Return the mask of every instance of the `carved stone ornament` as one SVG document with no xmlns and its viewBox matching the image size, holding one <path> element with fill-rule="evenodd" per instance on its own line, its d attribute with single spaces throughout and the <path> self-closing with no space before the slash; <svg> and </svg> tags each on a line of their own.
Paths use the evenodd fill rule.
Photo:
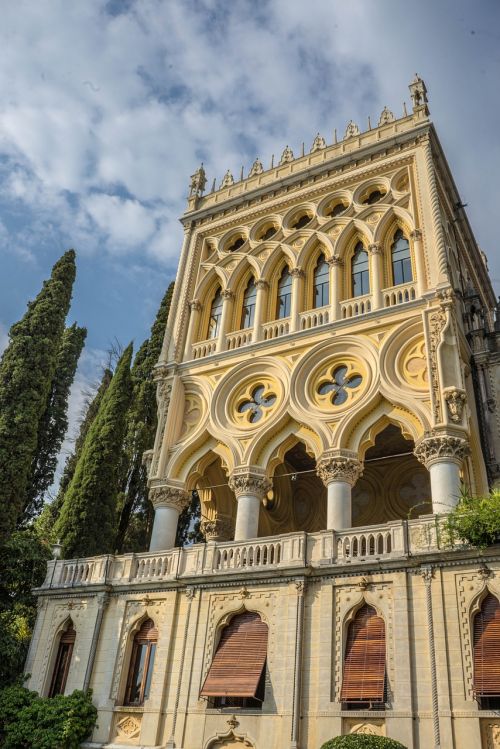
<svg viewBox="0 0 500 749">
<path fill-rule="evenodd" d="M 304 593 L 305 588 L 305 584 L 304 580 L 297 580 L 295 581 L 295 585 L 296 593 L 300 595 Z"/>
<path fill-rule="evenodd" d="M 428 103 L 426 86 L 423 80 L 416 74 L 409 86 L 412 101 L 414 110 L 420 107 L 425 107 Z"/>
<path fill-rule="evenodd" d="M 322 150 L 326 148 L 326 143 L 325 138 L 318 133 L 317 134 L 313 142 L 310 152 L 313 153 L 319 150 Z"/>
<path fill-rule="evenodd" d="M 330 266 L 342 268 L 344 266 L 344 262 L 341 258 L 337 256 L 333 256 L 327 260 L 328 265 Z"/>
<path fill-rule="evenodd" d="M 378 124 L 379 127 L 383 125 L 388 124 L 394 122 L 395 118 L 393 112 L 389 110 L 387 106 L 385 106 L 380 116 Z"/>
<path fill-rule="evenodd" d="M 254 162 L 251 168 L 248 176 L 251 177 L 261 174 L 264 170 L 263 165 L 259 158 L 257 157 Z"/>
<path fill-rule="evenodd" d="M 234 178 L 230 170 L 228 170 L 225 174 L 221 183 L 221 188 L 228 187 L 234 185 Z"/>
<path fill-rule="evenodd" d="M 201 524 L 201 531 L 207 541 L 224 540 L 229 540 L 232 530 L 230 519 L 218 517 L 213 519 L 202 519 Z"/>
<path fill-rule="evenodd" d="M 360 135 L 360 130 L 357 124 L 355 123 L 351 120 L 348 124 L 345 132 L 344 139 L 347 139 Z"/>
<path fill-rule="evenodd" d="M 267 281 L 263 279 L 258 279 L 255 283 L 256 288 L 265 290 L 266 289 L 270 286 L 269 285 Z"/>
<path fill-rule="evenodd" d="M 295 157 L 294 156 L 292 149 L 287 145 L 284 150 L 281 157 L 279 164 L 280 166 L 289 163 L 293 161 Z"/>
<path fill-rule="evenodd" d="M 322 481 L 326 486 L 333 481 L 342 481 L 348 483 L 352 486 L 356 483 L 357 479 L 362 475 L 363 469 L 362 465 L 358 459 L 341 456 L 335 457 L 325 457 L 320 460 L 317 467 L 317 474 Z"/>
<path fill-rule="evenodd" d="M 196 594 L 196 588 L 192 586 L 186 587 L 185 594 L 189 601 L 190 600 L 194 599 L 194 598 Z"/>
<path fill-rule="evenodd" d="M 196 299 L 194 299 L 190 301 L 189 300 L 188 304 L 191 311 L 201 311 L 202 307 L 200 300 Z"/>
<path fill-rule="evenodd" d="M 410 232 L 410 238 L 414 241 L 420 241 L 422 238 L 422 231 L 419 229 L 415 229 Z"/>
<path fill-rule="evenodd" d="M 265 476 L 248 472 L 244 473 L 236 473 L 235 471 L 229 480 L 229 486 L 234 493 L 237 499 L 241 496 L 251 494 L 263 498 L 272 487 L 272 482 Z"/>
<path fill-rule="evenodd" d="M 378 243 L 373 243 L 368 246 L 369 253 L 373 255 L 377 255 L 382 254 L 382 248 L 380 244 Z"/>
<path fill-rule="evenodd" d="M 231 300 L 235 297 L 234 292 L 229 289 L 224 289 L 222 292 L 222 297 L 227 300 Z"/>
<path fill-rule="evenodd" d="M 130 740 L 139 737 L 141 725 L 142 716 L 127 715 L 118 721 L 116 727 L 118 738 L 123 738 Z"/>
<path fill-rule="evenodd" d="M 189 197 L 200 197 L 203 193 L 207 182 L 206 178 L 206 174 L 202 163 L 201 165 L 195 172 L 191 177 L 190 186 L 190 190 Z"/>
<path fill-rule="evenodd" d="M 445 388 L 443 392 L 447 405 L 451 420 L 455 423 L 461 423 L 464 408 L 466 401 L 466 394 L 464 390 L 456 387 Z"/>
<path fill-rule="evenodd" d="M 425 565 L 420 568 L 420 574 L 423 580 L 426 585 L 430 585 L 434 576 L 434 571 L 432 565 Z"/>
<path fill-rule="evenodd" d="M 164 485 L 150 488 L 149 493 L 149 498 L 155 508 L 162 507 L 162 506 L 176 508 L 180 513 L 189 503 L 190 497 L 190 493 L 181 488 Z"/>
<path fill-rule="evenodd" d="M 303 269 L 299 267 L 295 267 L 290 270 L 290 275 L 295 278 L 303 278 L 305 277 L 305 273 Z"/>
<path fill-rule="evenodd" d="M 418 460 L 428 468 L 435 462 L 444 461 L 451 461 L 461 464 L 464 458 L 470 454 L 470 449 L 466 440 L 462 438 L 448 435 L 432 435 L 421 439 L 414 449 L 414 453 Z"/>
<path fill-rule="evenodd" d="M 142 465 L 145 465 L 146 475 L 149 477 L 151 474 L 151 469 L 153 461 L 154 455 L 154 449 L 150 449 L 143 452 L 142 459 Z"/>
</svg>

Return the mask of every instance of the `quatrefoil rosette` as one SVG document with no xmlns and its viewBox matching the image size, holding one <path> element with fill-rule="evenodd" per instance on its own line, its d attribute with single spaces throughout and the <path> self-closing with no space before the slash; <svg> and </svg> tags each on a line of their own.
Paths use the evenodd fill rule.
<svg viewBox="0 0 500 749">
<path fill-rule="evenodd" d="M 341 416 L 353 406 L 357 405 L 369 395 L 373 389 L 377 370 L 377 357 L 369 344 L 365 345 L 354 339 L 324 343 L 308 354 L 298 366 L 292 378 L 292 401 L 298 404 L 302 409 L 323 419 Z"/>
</svg>

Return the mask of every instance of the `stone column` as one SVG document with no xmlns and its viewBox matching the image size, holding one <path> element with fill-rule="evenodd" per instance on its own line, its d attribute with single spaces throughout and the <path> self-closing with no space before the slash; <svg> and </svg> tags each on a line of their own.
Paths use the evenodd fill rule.
<svg viewBox="0 0 500 749">
<path fill-rule="evenodd" d="M 352 527 L 352 513 L 351 500 L 352 488 L 362 473 L 362 465 L 356 454 L 346 450 L 337 449 L 325 452 L 317 465 L 317 473 L 327 488 L 327 530 L 340 530 Z"/>
<path fill-rule="evenodd" d="M 199 326 L 200 314 L 202 306 L 199 300 L 195 299 L 189 302 L 190 316 L 184 353 L 184 358 L 188 360 L 192 358 L 192 346 Z"/>
<path fill-rule="evenodd" d="M 303 292 L 305 273 L 300 267 L 295 267 L 290 272 L 292 279 L 290 326 L 292 332 L 300 329 L 299 313 L 303 296 Z"/>
<path fill-rule="evenodd" d="M 234 470 L 229 481 L 229 486 L 235 494 L 238 504 L 234 540 L 244 540 L 258 537 L 258 527 L 260 507 L 262 500 L 272 485 L 261 469 L 241 467 Z"/>
<path fill-rule="evenodd" d="M 429 470 L 430 476 L 433 512 L 437 514 L 449 513 L 457 505 L 460 495 L 460 470 L 463 460 L 469 453 L 468 441 L 461 437 L 446 435 L 431 435 L 423 438 L 416 445 L 414 453 L 418 460 Z"/>
<path fill-rule="evenodd" d="M 423 254 L 422 237 L 422 233 L 420 229 L 415 229 L 410 234 L 410 238 L 413 243 L 413 249 L 415 261 L 416 279 L 417 292 L 418 296 L 422 296 L 427 290 L 426 274 Z"/>
<path fill-rule="evenodd" d="M 252 338 L 252 342 L 256 342 L 262 340 L 263 334 L 262 328 L 267 290 L 268 288 L 268 283 L 262 279 L 258 279 L 255 284 L 257 290 Z"/>
<path fill-rule="evenodd" d="M 330 268 L 329 280 L 330 282 L 330 290 L 331 310 L 330 317 L 331 321 L 340 319 L 341 315 L 340 304 L 340 298 L 342 286 L 342 271 L 344 264 L 340 257 L 334 256 L 327 261 Z"/>
<path fill-rule="evenodd" d="M 102 623 L 105 611 L 109 602 L 110 597 L 108 592 L 98 594 L 97 599 L 97 612 L 88 660 L 83 684 L 82 691 L 86 692 L 90 685 L 100 633 L 102 627 Z"/>
<path fill-rule="evenodd" d="M 226 350 L 226 335 L 227 335 L 233 308 L 234 293 L 231 290 L 227 289 L 221 292 L 224 300 L 222 310 L 220 326 L 216 348 L 216 352 L 218 352 Z"/>
<path fill-rule="evenodd" d="M 150 551 L 165 551 L 174 548 L 178 519 L 180 512 L 188 505 L 190 496 L 189 493 L 179 486 L 165 485 L 150 487 L 149 496 L 155 510 L 155 514 L 150 544 Z"/>
<path fill-rule="evenodd" d="M 380 244 L 376 243 L 369 245 L 370 275 L 370 286 L 372 302 L 372 309 L 379 309 L 383 306 L 382 293 L 381 291 L 383 282 L 382 251 Z"/>
</svg>

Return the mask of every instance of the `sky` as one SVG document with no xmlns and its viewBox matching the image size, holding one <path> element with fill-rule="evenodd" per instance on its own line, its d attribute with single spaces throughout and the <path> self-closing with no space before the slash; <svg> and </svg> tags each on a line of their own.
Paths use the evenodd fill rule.
<svg viewBox="0 0 500 749">
<path fill-rule="evenodd" d="M 6 344 L 9 326 L 23 315 L 27 301 L 36 295 L 58 257 L 70 246 L 77 250 L 77 274 L 69 322 L 77 321 L 89 330 L 71 400 L 72 427 L 82 406 L 82 393 L 97 377 L 110 345 L 134 341 L 136 349 L 146 337 L 164 291 L 174 277 L 183 235 L 178 218 L 185 210 L 190 175 L 203 160 L 210 185 L 230 168 L 236 178 L 243 164 L 246 174 L 257 155 L 268 168 L 273 153 L 278 157 L 288 143 L 297 154 L 304 140 L 307 149 L 318 131 L 331 143 L 334 127 L 342 134 L 350 118 L 367 130 L 368 115 L 374 123 L 385 105 L 401 117 L 410 81 L 417 71 L 427 84 L 431 113 L 479 245 L 486 252 L 496 291 L 500 294 L 500 253 L 497 237 L 500 99 L 500 3 L 496 0 L 421 0 L 417 4 L 398 0 L 163 0 L 18 0 L 3 2 L 0 39 L 0 353 Z"/>
</svg>

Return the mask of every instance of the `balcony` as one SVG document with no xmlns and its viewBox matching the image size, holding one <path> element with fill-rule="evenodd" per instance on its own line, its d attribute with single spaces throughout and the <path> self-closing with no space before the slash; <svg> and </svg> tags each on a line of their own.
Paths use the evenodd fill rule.
<svg viewBox="0 0 500 749">
<path fill-rule="evenodd" d="M 390 522 L 382 525 L 362 527 L 339 531 L 324 531 L 313 533 L 298 532 L 243 541 L 213 542 L 159 552 L 148 552 L 116 556 L 106 555 L 86 559 L 50 561 L 42 590 L 52 589 L 85 588 L 96 585 L 131 586 L 196 578 L 229 578 L 235 575 L 256 575 L 276 572 L 293 574 L 298 570 L 330 567 L 341 568 L 366 566 L 368 572 L 374 565 L 439 551 L 439 529 L 434 515 L 415 520 Z"/>
</svg>

